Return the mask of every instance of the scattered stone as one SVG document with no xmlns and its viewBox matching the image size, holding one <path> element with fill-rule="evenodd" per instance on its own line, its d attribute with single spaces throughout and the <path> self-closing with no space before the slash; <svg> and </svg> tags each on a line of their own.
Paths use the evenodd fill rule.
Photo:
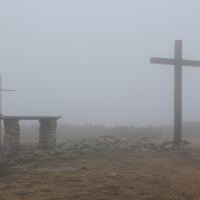
<svg viewBox="0 0 200 200">
<path fill-rule="evenodd" d="M 19 192 L 15 192 L 14 194 L 19 195 L 28 195 L 30 193 L 26 191 L 17 191 Z"/>
<path fill-rule="evenodd" d="M 116 142 L 108 137 L 106 137 L 106 139 L 109 143 L 114 144 Z M 99 142 L 102 143 L 105 141 L 102 139 L 101 138 Z"/>
<path fill-rule="evenodd" d="M 107 176 L 109 177 L 113 177 L 117 176 L 117 173 L 108 173 Z"/>
<path fill-rule="evenodd" d="M 35 156 L 40 157 L 47 156 L 47 154 L 42 151 L 35 151 Z"/>
<path fill-rule="evenodd" d="M 81 144 L 84 144 L 86 142 L 86 138 L 82 139 L 78 142 Z"/>
<path fill-rule="evenodd" d="M 60 149 L 56 147 L 57 148 L 53 148 L 55 149 L 51 152 L 54 152 L 56 156 L 59 155 L 63 154 L 62 153 L 61 149 Z"/>
<path fill-rule="evenodd" d="M 173 148 L 173 142 L 172 142 L 170 143 L 169 143 L 163 146 L 164 149 L 169 150 Z"/>
<path fill-rule="evenodd" d="M 199 157 L 200 155 L 200 154 L 196 153 L 191 153 L 192 156 Z"/>
<path fill-rule="evenodd" d="M 72 160 L 76 157 L 75 156 L 69 155 L 64 155 L 60 157 L 62 160 L 68 160 L 66 161 L 71 160 Z"/>
<path fill-rule="evenodd" d="M 61 147 L 65 144 L 64 140 L 63 142 L 57 144 L 56 147 L 60 148 Z"/>
<path fill-rule="evenodd" d="M 86 145 L 86 146 L 91 148 L 95 148 L 97 145 L 96 141 L 91 140 L 87 140 L 84 145 Z"/>
<path fill-rule="evenodd" d="M 169 141 L 168 137 L 167 139 L 163 141 L 160 145 L 160 149 L 164 150 L 168 150 L 173 148 L 174 144 L 173 146 L 173 141 Z"/>
<path fill-rule="evenodd" d="M 85 148 L 80 152 L 83 154 L 92 152 L 88 149 L 86 148 Z"/>
<path fill-rule="evenodd" d="M 2 156 L 4 160 L 5 159 L 8 159 L 12 157 L 12 155 L 10 151 L 5 151 Z"/>
<path fill-rule="evenodd" d="M 151 150 L 147 149 L 141 149 L 140 152 L 149 152 Z"/>
<path fill-rule="evenodd" d="M 191 142 L 184 140 L 182 140 L 181 147 L 181 148 L 186 149 L 190 149 L 191 147 Z"/>
<path fill-rule="evenodd" d="M 63 145 L 61 146 L 61 150 L 64 151 L 69 150 L 73 147 L 74 147 L 75 142 L 74 141 L 70 141 L 68 142 L 67 142 Z"/>
<path fill-rule="evenodd" d="M 10 165 L 14 165 L 15 164 L 16 165 L 20 163 L 17 162 L 12 160 L 7 163 Z"/>
<path fill-rule="evenodd" d="M 37 171 L 54 171 L 55 172 L 62 171 L 77 172 L 77 171 L 82 169 L 83 170 L 87 170 L 87 167 L 85 166 L 79 166 L 73 167 L 69 167 L 61 166 L 63 167 L 54 168 L 50 167 L 42 168 L 37 168 Z"/>
<path fill-rule="evenodd" d="M 24 166 L 18 165 L 16 166 L 11 167 L 9 168 L 16 169 L 20 169 L 24 168 Z"/>
</svg>

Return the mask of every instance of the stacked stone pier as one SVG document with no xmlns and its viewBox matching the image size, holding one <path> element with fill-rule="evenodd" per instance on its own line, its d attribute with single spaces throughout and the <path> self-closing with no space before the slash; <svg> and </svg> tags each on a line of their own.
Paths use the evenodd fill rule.
<svg viewBox="0 0 200 200">
<path fill-rule="evenodd" d="M 55 133 L 56 135 L 57 120 L 55 119 L 40 119 L 39 122 L 40 122 L 39 135 L 39 146 L 42 148 L 46 148 L 50 149 L 55 147 L 54 146 L 56 145 L 56 138 Z"/>
<path fill-rule="evenodd" d="M 17 119 L 5 119 L 4 122 L 4 129 L 5 133 L 4 140 L 4 147 L 7 149 L 15 151 L 20 149 L 20 131 L 19 120 Z"/>
<path fill-rule="evenodd" d="M 22 120 L 39 120 L 40 124 L 39 133 L 39 147 L 44 149 L 45 148 L 49 149 L 53 148 L 56 144 L 56 134 L 57 120 L 62 117 L 60 116 L 0 116 L 0 120 L 4 120 L 4 128 L 5 132 L 3 144 L 4 148 L 5 148 L 12 151 L 16 151 L 20 149 L 20 128 L 19 121 Z"/>
</svg>

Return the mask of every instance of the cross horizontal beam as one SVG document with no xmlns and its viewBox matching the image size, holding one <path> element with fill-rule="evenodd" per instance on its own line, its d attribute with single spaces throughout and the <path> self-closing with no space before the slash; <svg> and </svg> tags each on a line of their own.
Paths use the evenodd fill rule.
<svg viewBox="0 0 200 200">
<path fill-rule="evenodd" d="M 150 57 L 150 63 L 153 64 L 159 64 L 170 65 L 174 65 L 176 64 L 176 60 L 175 59 L 167 58 L 152 57 L 151 59 Z M 186 60 L 182 59 L 181 61 L 181 65 L 183 66 L 187 66 L 200 67 L 200 61 L 192 60 Z"/>
<path fill-rule="evenodd" d="M 16 91 L 14 90 L 2 89 L 0 91 Z"/>
<path fill-rule="evenodd" d="M 182 60 L 182 66 L 189 66 L 200 67 L 200 61 L 190 60 Z"/>
<path fill-rule="evenodd" d="M 150 59 L 150 63 L 153 64 L 161 64 L 170 65 L 174 65 L 175 64 L 174 59 L 167 58 L 163 58 L 153 57 L 151 58 Z"/>
</svg>

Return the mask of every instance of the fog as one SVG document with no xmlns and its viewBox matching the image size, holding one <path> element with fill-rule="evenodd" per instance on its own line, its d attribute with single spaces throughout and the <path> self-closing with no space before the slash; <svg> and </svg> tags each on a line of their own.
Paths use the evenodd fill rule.
<svg viewBox="0 0 200 200">
<path fill-rule="evenodd" d="M 0 73 L 3 77 L 3 88 L 17 90 L 13 92 L 3 92 L 3 99 L 2 114 L 7 115 L 50 115 L 63 116 L 58 123 L 81 124 L 101 124 L 105 126 L 126 125 L 140 126 L 173 124 L 173 96 L 174 88 L 173 66 L 159 65 L 150 64 L 150 57 L 162 57 L 171 58 L 174 54 L 174 40 L 183 40 L 183 59 L 200 60 L 200 40 L 199 13 L 200 1 L 196 0 L 190 1 L 176 1 L 172 0 L 164 1 L 109 0 L 93 1 L 94 0 L 74 1 L 60 0 L 26 1 L 28 0 L 9 1 L 1 0 L 0 5 Z M 200 88 L 200 67 L 183 67 L 183 121 L 200 121 Z"/>
</svg>

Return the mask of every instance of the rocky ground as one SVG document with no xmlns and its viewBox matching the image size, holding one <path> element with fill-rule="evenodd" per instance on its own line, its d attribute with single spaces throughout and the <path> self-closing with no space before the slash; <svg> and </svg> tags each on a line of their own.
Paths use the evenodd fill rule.
<svg viewBox="0 0 200 200">
<path fill-rule="evenodd" d="M 0 200 L 21 199 L 36 199 L 41 200 L 46 199 L 50 200 L 75 199 L 134 199 L 159 200 L 170 199 L 174 200 L 178 199 L 182 200 L 187 199 L 200 199 L 200 190 L 199 186 L 200 180 L 200 152 L 190 148 L 189 142 L 185 141 L 178 147 L 173 147 L 173 142 L 166 140 L 158 144 L 151 141 L 146 137 L 133 140 L 129 140 L 125 138 L 121 139 L 110 136 L 102 136 L 102 137 L 82 139 L 84 140 L 60 142 L 53 150 L 37 149 L 39 147 L 23 146 L 20 152 L 11 152 L 7 150 L 0 153 Z"/>
</svg>

